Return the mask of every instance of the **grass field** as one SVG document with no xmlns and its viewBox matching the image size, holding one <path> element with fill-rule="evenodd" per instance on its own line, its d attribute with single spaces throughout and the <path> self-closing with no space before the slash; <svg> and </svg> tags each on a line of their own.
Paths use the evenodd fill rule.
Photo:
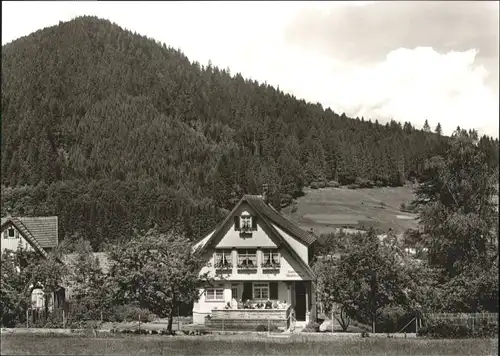
<svg viewBox="0 0 500 356">
<path fill-rule="evenodd" d="M 303 229 L 308 230 L 312 229 L 317 235 L 338 230 L 346 227 L 352 231 L 373 227 L 382 229 L 386 231 L 391 228 L 397 233 L 402 233 L 410 228 L 417 228 L 416 215 L 400 212 L 401 203 L 408 204 L 414 197 L 412 189 L 408 187 L 398 187 L 393 188 L 352 189 L 342 188 L 304 189 L 305 195 L 297 199 L 297 212 L 291 213 L 292 208 L 288 207 L 283 210 L 284 214 L 300 225 Z"/>
<path fill-rule="evenodd" d="M 262 336 L 255 338 L 248 334 L 243 337 L 219 336 L 185 337 L 134 336 L 88 337 L 78 336 L 5 335 L 1 335 L 1 354 L 26 355 L 134 355 L 291 355 L 435 355 L 498 355 L 498 347 L 497 340 L 489 339 L 443 340 L 409 339 L 372 338 L 337 338 L 333 340 L 289 339 L 266 339 Z"/>
</svg>

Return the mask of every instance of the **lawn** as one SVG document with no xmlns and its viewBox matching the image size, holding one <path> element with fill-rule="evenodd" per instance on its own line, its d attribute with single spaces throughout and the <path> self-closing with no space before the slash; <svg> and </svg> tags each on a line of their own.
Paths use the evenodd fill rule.
<svg viewBox="0 0 500 356">
<path fill-rule="evenodd" d="M 126 336 L 120 335 L 104 337 L 22 335 L 1 335 L 1 354 L 27 355 L 31 354 L 42 355 L 157 355 L 313 355 L 468 355 L 494 355 L 498 354 L 497 340 L 489 339 L 443 340 L 409 339 L 371 338 L 338 338 L 330 340 L 321 339 L 317 340 L 303 338 L 291 339 L 267 339 L 262 336 L 251 335 L 184 337 L 138 336 Z"/>
<path fill-rule="evenodd" d="M 400 211 L 401 203 L 408 204 L 414 197 L 412 189 L 408 187 L 385 187 L 383 188 L 361 189 L 354 190 L 343 188 L 304 189 L 305 195 L 297 199 L 296 211 L 292 212 L 291 206 L 284 209 L 283 213 L 288 217 L 299 224 L 303 229 L 308 230 L 312 229 L 317 234 L 335 231 L 341 228 L 360 229 L 367 229 L 371 227 L 379 228 L 387 231 L 390 227 L 397 233 L 403 233 L 408 229 L 417 227 L 416 216 Z"/>
</svg>

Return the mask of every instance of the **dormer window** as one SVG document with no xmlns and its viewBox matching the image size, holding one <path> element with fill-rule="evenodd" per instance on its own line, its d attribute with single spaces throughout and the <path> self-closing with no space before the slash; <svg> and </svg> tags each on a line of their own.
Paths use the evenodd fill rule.
<svg viewBox="0 0 500 356">
<path fill-rule="evenodd" d="M 235 230 L 237 231 L 241 231 L 242 233 L 246 233 L 257 230 L 257 216 L 252 216 L 246 212 L 239 216 L 235 216 L 234 219 Z"/>
<path fill-rule="evenodd" d="M 251 231 L 252 225 L 251 227 L 252 217 L 248 215 L 246 216 L 241 216 L 241 230 L 244 231 Z"/>
</svg>

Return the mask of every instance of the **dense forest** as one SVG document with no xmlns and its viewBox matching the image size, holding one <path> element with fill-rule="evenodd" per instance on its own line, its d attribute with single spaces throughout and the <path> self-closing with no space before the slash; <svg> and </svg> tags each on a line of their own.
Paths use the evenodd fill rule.
<svg viewBox="0 0 500 356">
<path fill-rule="evenodd" d="M 61 234 L 68 242 L 84 237 L 97 251 L 105 243 L 119 241 L 138 229 L 146 229 L 155 224 L 161 231 L 176 228 L 193 240 L 213 226 L 243 193 L 259 193 L 263 183 L 269 183 L 272 201 L 278 208 L 282 201 L 298 195 L 311 182 L 335 180 L 344 185 L 361 179 L 394 186 L 421 179 L 426 160 L 445 151 L 449 139 L 442 135 L 439 123 L 426 124 L 423 129 L 393 121 L 384 125 L 362 118 L 352 119 L 316 104 L 300 100 L 273 87 L 247 79 L 210 65 L 206 66 L 191 61 L 180 51 L 95 17 L 80 17 L 19 39 L 2 47 L 2 130 L 1 151 L 2 215 L 59 215 Z M 485 136 L 478 140 L 492 170 L 498 169 L 498 141 Z"/>
</svg>

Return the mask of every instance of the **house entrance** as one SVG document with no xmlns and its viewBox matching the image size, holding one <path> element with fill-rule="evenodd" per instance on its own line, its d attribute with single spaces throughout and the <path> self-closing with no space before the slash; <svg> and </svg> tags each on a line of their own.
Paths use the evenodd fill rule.
<svg viewBox="0 0 500 356">
<path fill-rule="evenodd" d="M 306 295 L 307 291 L 306 286 L 304 282 L 295 282 L 295 305 L 294 310 L 295 308 L 296 319 L 299 321 L 305 321 L 306 319 Z"/>
</svg>

